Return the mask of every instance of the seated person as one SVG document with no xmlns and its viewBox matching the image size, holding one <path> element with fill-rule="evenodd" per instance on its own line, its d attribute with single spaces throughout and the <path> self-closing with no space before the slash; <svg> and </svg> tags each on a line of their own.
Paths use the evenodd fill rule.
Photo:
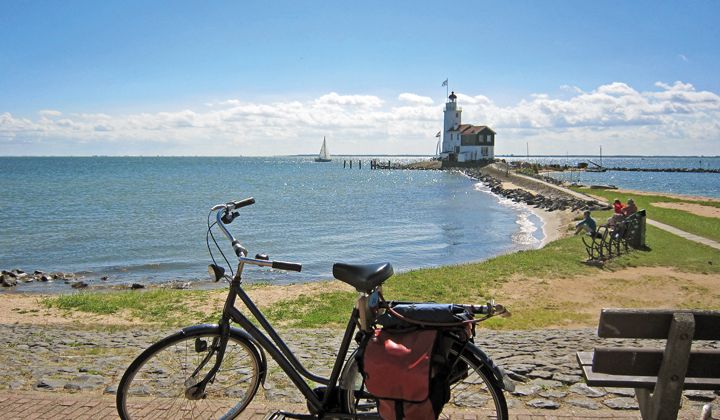
<svg viewBox="0 0 720 420">
<path fill-rule="evenodd" d="M 615 199 L 613 205 L 614 210 L 614 214 L 607 220 L 607 226 L 613 226 L 624 219 L 623 210 L 625 207 L 619 199 Z"/>
<path fill-rule="evenodd" d="M 584 215 L 584 219 L 576 225 L 576 229 L 575 234 L 577 235 L 580 231 L 584 229 L 589 235 L 594 236 L 596 232 L 597 226 L 596 222 L 591 216 L 591 211 L 586 211 L 582 214 Z"/>
<path fill-rule="evenodd" d="M 626 206 L 622 209 L 622 213 L 624 217 L 627 217 L 637 212 L 638 210 L 637 206 L 635 204 L 633 199 L 628 199 L 627 202 L 627 206 Z"/>
</svg>

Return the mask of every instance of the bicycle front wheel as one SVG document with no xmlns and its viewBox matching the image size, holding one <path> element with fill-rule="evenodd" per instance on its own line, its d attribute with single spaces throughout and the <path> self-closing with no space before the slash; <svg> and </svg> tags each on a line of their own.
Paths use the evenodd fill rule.
<svg viewBox="0 0 720 420">
<path fill-rule="evenodd" d="M 450 359 L 455 361 L 452 375 L 455 379 L 450 385 L 450 399 L 445 405 L 439 418 L 443 419 L 459 417 L 465 414 L 471 414 L 478 418 L 504 420 L 508 419 L 507 403 L 500 385 L 488 367 L 483 364 L 477 357 L 467 350 L 461 351 L 459 345 L 453 347 L 450 353 Z M 340 379 L 341 401 L 346 412 L 351 414 L 370 415 L 377 414 L 377 399 L 365 390 L 363 376 L 359 373 L 354 352 L 350 357 L 344 369 Z"/>
<path fill-rule="evenodd" d="M 213 418 L 234 418 L 247 406 L 257 392 L 260 381 L 260 357 L 254 345 L 246 339 L 231 334 L 219 369 L 212 380 L 206 385 L 204 398 L 197 398 L 188 390 L 202 380 L 215 363 L 217 356 L 214 346 L 220 339 L 219 327 L 206 327 L 194 331 L 174 334 L 154 344 L 137 357 L 124 374 L 117 391 L 117 410 L 122 419 L 165 419 L 188 418 L 196 419 Z"/>
</svg>

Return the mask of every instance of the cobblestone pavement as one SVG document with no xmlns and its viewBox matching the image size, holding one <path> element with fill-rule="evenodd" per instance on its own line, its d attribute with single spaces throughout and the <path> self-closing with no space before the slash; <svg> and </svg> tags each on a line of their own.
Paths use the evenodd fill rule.
<svg viewBox="0 0 720 420">
<path fill-rule="evenodd" d="M 117 384 L 127 366 L 148 345 L 175 330 L 144 330 L 134 331 L 122 329 L 88 330 L 56 327 L 0 324 L 0 335 L 4 344 L 0 357 L 0 418 L 116 418 L 113 399 Z M 507 396 L 510 414 L 517 419 L 552 418 L 640 418 L 632 389 L 591 388 L 584 385 L 574 352 L 592 350 L 597 344 L 612 345 L 613 341 L 596 337 L 594 329 L 497 332 L 480 330 L 476 342 L 491 358 L 504 367 L 516 382 L 516 392 Z M 301 361 L 314 373 L 327 376 L 341 337 L 341 330 L 289 330 L 280 332 Z M 263 418 L 267 412 L 290 407 L 303 407 L 304 399 L 275 364 L 271 362 L 265 389 L 259 393 L 242 418 Z M 681 418 L 698 418 L 703 404 L 712 403 L 716 413 L 720 411 L 718 394 L 711 391 L 686 391 Z M 663 345 L 659 342 L 645 340 L 634 343 L 623 340 L 623 345 Z M 705 346 L 720 349 L 720 342 L 708 342 Z M 470 419 L 474 417 L 464 414 L 456 418 Z"/>
</svg>

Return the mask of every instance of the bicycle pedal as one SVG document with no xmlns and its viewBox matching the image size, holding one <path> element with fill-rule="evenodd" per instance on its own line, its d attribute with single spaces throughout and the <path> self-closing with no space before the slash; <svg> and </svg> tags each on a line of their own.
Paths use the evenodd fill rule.
<svg viewBox="0 0 720 420">
<path fill-rule="evenodd" d="M 275 411 L 277 412 L 273 412 L 266 414 L 263 420 L 282 420 L 286 418 L 285 414 L 279 411 Z"/>
</svg>

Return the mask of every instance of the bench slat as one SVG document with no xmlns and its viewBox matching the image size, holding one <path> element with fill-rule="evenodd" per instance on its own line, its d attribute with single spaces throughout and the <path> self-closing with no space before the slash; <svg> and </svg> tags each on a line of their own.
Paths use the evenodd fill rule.
<svg viewBox="0 0 720 420">
<path fill-rule="evenodd" d="M 688 312 L 693 314 L 695 319 L 695 329 L 694 340 L 720 340 L 720 311 L 703 311 L 653 310 L 621 309 L 603 309 L 600 316 L 598 331 L 598 337 L 609 338 L 667 339 L 673 314 L 679 312 Z"/>
<path fill-rule="evenodd" d="M 640 376 L 657 376 L 663 360 L 663 350 L 657 349 L 637 348 L 596 348 L 592 364 L 594 372 L 617 375 Z M 686 375 L 687 378 L 720 378 L 720 351 L 714 350 L 703 350 L 690 353 Z"/>
<path fill-rule="evenodd" d="M 588 386 L 603 387 L 638 388 L 653 389 L 657 381 L 657 376 L 638 376 L 616 375 L 594 372 L 592 366 L 593 352 L 577 352 L 577 359 L 582 369 L 584 377 Z M 683 389 L 694 390 L 716 390 L 720 389 L 720 379 L 716 378 L 702 378 L 686 377 L 683 385 Z"/>
</svg>

